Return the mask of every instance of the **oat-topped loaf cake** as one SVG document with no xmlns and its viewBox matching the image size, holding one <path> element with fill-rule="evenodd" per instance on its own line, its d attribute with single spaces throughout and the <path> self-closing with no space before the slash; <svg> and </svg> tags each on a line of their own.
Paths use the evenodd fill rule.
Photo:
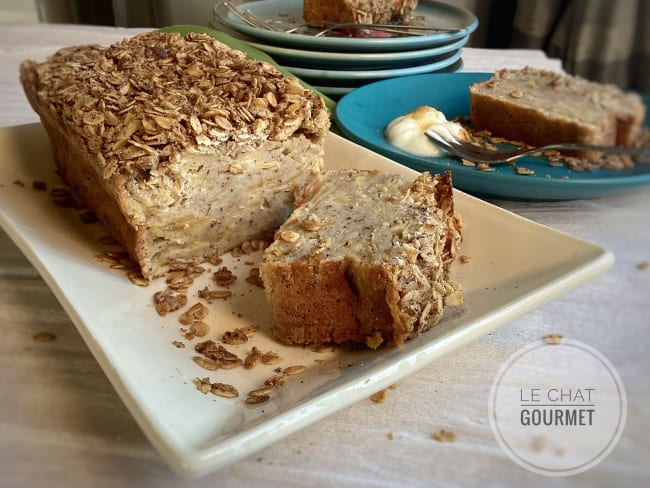
<svg viewBox="0 0 650 488">
<path fill-rule="evenodd" d="M 417 5 L 418 0 L 303 0 L 303 18 L 308 22 L 325 20 L 343 23 L 360 23 L 377 24 L 404 20 Z"/>
<path fill-rule="evenodd" d="M 496 72 L 490 80 L 470 86 L 470 102 L 471 124 L 474 129 L 485 129 L 498 136 L 520 141 L 533 145 L 540 145 L 562 142 L 571 142 L 601 145 L 633 145 L 641 130 L 645 115 L 645 108 L 639 95 L 623 92 L 615 86 L 596 83 L 577 77 L 527 67 L 521 70 L 504 69 Z M 597 153 L 583 153 L 584 158 L 593 159 L 597 158 Z"/>
<path fill-rule="evenodd" d="M 248 239 L 259 237 L 277 228 L 316 183 L 322 163 L 324 139 L 329 129 L 329 116 L 321 98 L 300 86 L 295 78 L 286 77 L 269 64 L 246 59 L 244 54 L 202 34 L 146 33 L 103 48 L 96 45 L 65 48 L 41 63 L 26 60 L 21 67 L 21 79 L 26 93 L 49 135 L 58 172 L 140 265 L 145 278 L 164 274 L 169 260 L 196 263 L 229 250 Z"/>
<path fill-rule="evenodd" d="M 424 173 L 411 183 L 401 176 L 373 171 L 341 170 L 325 174 L 320 187 L 309 201 L 298 208 L 276 233 L 274 244 L 266 249 L 260 271 L 268 297 L 273 309 L 274 333 L 282 342 L 298 344 L 353 341 L 364 342 L 374 348 L 383 343 L 400 344 L 434 325 L 439 319 L 445 305 L 461 305 L 463 292 L 450 279 L 450 267 L 461 240 L 460 221 L 454 213 L 451 177 Z"/>
</svg>

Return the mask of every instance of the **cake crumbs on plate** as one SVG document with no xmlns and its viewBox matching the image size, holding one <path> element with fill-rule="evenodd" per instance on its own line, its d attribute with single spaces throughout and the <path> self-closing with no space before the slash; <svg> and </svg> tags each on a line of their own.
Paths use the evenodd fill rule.
<svg viewBox="0 0 650 488">
<path fill-rule="evenodd" d="M 43 331 L 45 332 L 40 332 L 33 335 L 32 337 L 35 341 L 40 342 L 50 342 L 56 339 L 56 335 L 54 333 L 47 331 Z"/>
<path fill-rule="evenodd" d="M 534 175 L 535 173 L 535 171 L 529 168 L 528 168 L 521 166 L 516 166 L 515 170 L 518 175 Z"/>
<path fill-rule="evenodd" d="M 453 432 L 442 429 L 437 432 L 435 432 L 432 436 L 433 439 L 439 442 L 454 442 L 456 439 L 456 434 Z"/>
<path fill-rule="evenodd" d="M 557 333 L 551 333 L 549 334 L 548 334 L 543 337 L 543 341 L 547 344 L 552 345 L 558 345 L 562 343 L 563 337 L 561 334 Z"/>
<path fill-rule="evenodd" d="M 385 389 L 383 389 L 375 393 L 370 396 L 370 400 L 374 403 L 384 403 L 387 398 L 387 393 Z"/>
<path fill-rule="evenodd" d="M 639 262 L 636 266 L 637 269 L 641 271 L 646 269 L 650 266 L 650 262 L 646 260 Z"/>
<path fill-rule="evenodd" d="M 226 267 L 220 267 L 217 271 L 213 273 L 213 280 L 217 285 L 221 286 L 226 287 L 232 284 L 236 281 L 237 277 Z"/>
<path fill-rule="evenodd" d="M 46 183 L 42 181 L 34 180 L 32 183 L 32 187 L 37 190 L 40 191 L 47 191 L 47 183 Z"/>
</svg>

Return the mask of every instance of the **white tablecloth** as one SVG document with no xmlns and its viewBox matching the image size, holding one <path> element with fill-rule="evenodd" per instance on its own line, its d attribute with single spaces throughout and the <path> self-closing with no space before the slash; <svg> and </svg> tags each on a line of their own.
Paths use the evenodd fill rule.
<svg viewBox="0 0 650 488">
<path fill-rule="evenodd" d="M 553 203 L 493 202 L 523 216 L 606 247 L 616 255 L 616 265 L 595 280 L 438 361 L 399 383 L 382 405 L 364 400 L 201 480 L 184 479 L 173 473 L 149 444 L 103 374 L 71 322 L 38 274 L 4 232 L 0 231 L 0 305 L 3 335 L 0 344 L 0 486 L 139 486 L 173 487 L 196 486 L 396 486 L 643 486 L 650 480 L 650 389 L 647 374 L 650 370 L 649 337 L 650 270 L 636 265 L 650 259 L 650 191 L 646 189 L 621 196 Z M 492 435 L 487 418 L 488 394 L 496 372 L 510 354 L 552 331 L 582 341 L 603 353 L 619 371 L 628 393 L 628 424 L 618 445 L 605 461 L 587 472 L 568 478 L 546 478 L 521 469 L 506 456 Z M 11 25 L 0 28 L 0 127 L 38 121 L 27 102 L 18 81 L 18 63 L 27 58 L 40 60 L 62 46 L 84 43 L 110 43 L 140 30 L 58 25 Z M 463 53 L 466 71 L 489 71 L 503 67 L 534 66 L 560 70 L 560 61 L 547 59 L 541 52 L 467 49 Z M 456 442 L 439 444 L 431 435 L 442 428 L 456 433 Z M 56 340 L 45 343 L 34 342 L 33 335 L 44 330 L 56 334 Z"/>
</svg>

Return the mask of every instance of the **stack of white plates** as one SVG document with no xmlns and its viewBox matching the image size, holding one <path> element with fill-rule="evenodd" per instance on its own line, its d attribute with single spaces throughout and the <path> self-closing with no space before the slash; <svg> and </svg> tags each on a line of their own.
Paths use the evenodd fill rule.
<svg viewBox="0 0 650 488">
<path fill-rule="evenodd" d="M 412 15 L 418 24 L 431 28 L 458 29 L 451 31 L 428 31 L 422 35 L 391 37 L 351 37 L 329 36 L 319 37 L 304 33 L 290 33 L 284 32 L 303 23 L 303 0 L 263 0 L 241 3 L 232 1 L 243 11 L 248 11 L 271 23 L 276 30 L 269 30 L 251 26 L 233 14 L 220 2 L 214 8 L 214 23 L 225 25 L 247 39 L 254 46 L 270 55 L 283 67 L 327 95 L 340 96 L 360 86 L 379 80 L 408 75 L 438 72 L 453 72 L 462 69 L 461 49 L 478 25 L 478 20 L 475 15 L 465 9 L 434 1 L 420 0 Z"/>
</svg>

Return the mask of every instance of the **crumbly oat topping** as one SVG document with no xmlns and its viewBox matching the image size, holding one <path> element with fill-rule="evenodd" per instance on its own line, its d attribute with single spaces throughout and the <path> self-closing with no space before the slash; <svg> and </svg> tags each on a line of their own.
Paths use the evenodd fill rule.
<svg viewBox="0 0 650 488">
<path fill-rule="evenodd" d="M 228 143 L 250 144 L 252 140 L 283 140 L 297 132 L 322 136 L 328 115 L 323 102 L 317 95 L 303 88 L 295 78 L 286 77 L 268 63 L 246 59 L 244 52 L 233 49 L 204 34 L 190 33 L 184 39 L 180 34 L 151 32 L 129 38 L 108 47 L 96 45 L 65 48 L 50 56 L 46 63 L 24 62 L 22 69 L 23 76 L 35 78 L 39 97 L 60 115 L 60 122 L 86 141 L 91 152 L 97 153 L 105 179 L 115 173 L 130 174 L 145 179 L 153 172 L 164 172 L 186 148 L 197 145 L 197 151 L 209 152 L 213 147 Z"/>
</svg>

